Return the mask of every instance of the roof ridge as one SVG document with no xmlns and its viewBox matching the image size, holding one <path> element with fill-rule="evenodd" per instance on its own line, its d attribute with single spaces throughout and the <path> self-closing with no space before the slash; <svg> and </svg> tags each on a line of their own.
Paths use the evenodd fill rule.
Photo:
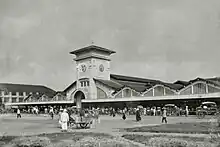
<svg viewBox="0 0 220 147">
<path fill-rule="evenodd" d="M 49 87 L 39 84 L 32 84 L 18 83 L 0 83 L 1 86 L 1 84 L 14 85 L 18 85 L 31 86 L 38 86 L 47 87 L 47 88 Z"/>
<path fill-rule="evenodd" d="M 118 76 L 130 78 L 134 78 L 142 80 L 147 80 L 159 82 L 163 82 L 164 81 L 159 81 L 161 80 L 147 78 L 134 76 L 128 76 L 116 74 L 110 74 L 111 77 L 112 75 L 114 79 L 114 76 Z M 116 77 L 116 79 L 117 79 L 117 78 Z"/>
</svg>

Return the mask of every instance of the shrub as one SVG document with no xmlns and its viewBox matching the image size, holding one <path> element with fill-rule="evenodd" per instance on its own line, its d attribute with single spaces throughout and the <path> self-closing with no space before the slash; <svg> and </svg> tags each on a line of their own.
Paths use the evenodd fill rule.
<svg viewBox="0 0 220 147">
<path fill-rule="evenodd" d="M 208 142 L 203 142 L 187 141 L 182 139 L 176 138 L 160 137 L 154 137 L 149 140 L 149 145 L 153 147 L 212 147 L 213 145 L 212 143 Z"/>
<path fill-rule="evenodd" d="M 46 137 L 40 137 L 34 136 L 36 137 L 23 137 L 17 138 L 13 140 L 12 139 L 12 143 L 11 141 L 13 147 L 51 147 L 50 140 Z"/>
<path fill-rule="evenodd" d="M 187 147 L 187 141 L 180 139 L 170 138 L 154 137 L 155 138 L 151 138 L 149 141 L 149 145 L 153 147 Z"/>
</svg>

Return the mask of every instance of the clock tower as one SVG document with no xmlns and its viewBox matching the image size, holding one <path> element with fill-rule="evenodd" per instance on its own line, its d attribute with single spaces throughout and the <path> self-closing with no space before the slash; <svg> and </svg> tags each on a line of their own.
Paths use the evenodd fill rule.
<svg viewBox="0 0 220 147">
<path fill-rule="evenodd" d="M 73 51 L 69 54 L 73 54 L 77 57 L 74 59 L 76 62 L 76 69 L 77 89 L 83 92 L 85 96 L 85 99 L 97 99 L 97 91 L 94 79 L 110 80 L 110 55 L 116 52 L 108 49 L 93 45 L 82 48 Z"/>
</svg>

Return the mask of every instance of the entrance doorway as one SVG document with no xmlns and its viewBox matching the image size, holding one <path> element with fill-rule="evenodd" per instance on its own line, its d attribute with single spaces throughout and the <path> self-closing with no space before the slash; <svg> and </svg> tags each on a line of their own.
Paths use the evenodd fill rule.
<svg viewBox="0 0 220 147">
<path fill-rule="evenodd" d="M 76 103 L 76 107 L 78 108 L 82 108 L 82 99 L 85 99 L 85 96 L 83 92 L 81 91 L 77 91 L 74 96 L 74 103 Z"/>
</svg>

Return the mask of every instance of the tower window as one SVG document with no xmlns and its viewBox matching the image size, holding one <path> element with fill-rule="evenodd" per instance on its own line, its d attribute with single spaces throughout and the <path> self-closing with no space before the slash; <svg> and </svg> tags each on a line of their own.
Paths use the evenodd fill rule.
<svg viewBox="0 0 220 147">
<path fill-rule="evenodd" d="M 86 87 L 90 85 L 89 81 L 87 80 L 83 81 L 80 81 L 81 88 L 82 87 Z"/>
<path fill-rule="evenodd" d="M 84 87 L 86 87 L 86 81 L 83 81 L 84 85 L 83 83 Z"/>
</svg>

